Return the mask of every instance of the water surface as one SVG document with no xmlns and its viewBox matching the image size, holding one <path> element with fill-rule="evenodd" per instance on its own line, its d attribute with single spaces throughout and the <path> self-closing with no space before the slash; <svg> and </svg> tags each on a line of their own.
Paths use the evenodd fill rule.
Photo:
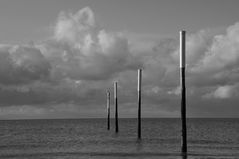
<svg viewBox="0 0 239 159">
<path fill-rule="evenodd" d="M 5 120 L 0 121 L 0 158 L 13 159 L 92 159 L 113 159 L 115 158 L 132 159 L 181 158 L 186 158 L 180 155 L 180 147 L 181 143 L 180 134 L 180 119 L 142 119 L 142 141 L 136 140 L 137 134 L 137 119 L 119 119 L 119 133 L 115 135 L 113 125 L 115 121 L 111 120 L 111 130 L 107 132 L 105 119 L 63 119 L 61 120 L 13 120 L 9 121 Z M 232 159 L 239 158 L 239 119 L 188 119 L 188 154 L 187 158 L 192 159 L 201 158 L 220 159 L 225 158 Z"/>
</svg>

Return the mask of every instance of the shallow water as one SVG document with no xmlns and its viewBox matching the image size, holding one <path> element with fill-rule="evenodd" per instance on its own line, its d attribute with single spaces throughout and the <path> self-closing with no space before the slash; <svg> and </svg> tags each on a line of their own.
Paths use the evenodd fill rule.
<svg viewBox="0 0 239 159">
<path fill-rule="evenodd" d="M 137 158 L 141 159 L 176 158 L 186 158 L 180 155 L 180 147 L 181 143 L 180 136 L 180 119 L 143 119 L 142 124 L 142 141 L 136 140 L 137 132 L 137 119 L 119 119 L 119 133 L 115 135 L 113 125 L 115 121 L 111 121 L 112 126 L 110 131 L 106 131 L 106 121 L 103 119 L 65 119 L 63 120 L 22 120 L 0 121 L 0 158 L 19 159 L 83 159 L 87 158 L 100 159 L 121 158 L 126 159 Z M 208 158 L 212 159 L 217 158 L 239 158 L 239 119 L 188 119 L 188 158 Z"/>
</svg>

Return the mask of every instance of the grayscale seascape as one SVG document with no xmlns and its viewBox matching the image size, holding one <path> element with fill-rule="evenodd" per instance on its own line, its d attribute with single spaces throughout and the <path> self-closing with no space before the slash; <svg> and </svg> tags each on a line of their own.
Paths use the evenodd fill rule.
<svg viewBox="0 0 239 159">
<path fill-rule="evenodd" d="M 180 154 L 180 119 L 142 119 L 142 140 L 138 142 L 137 137 L 136 127 L 137 119 L 119 119 L 119 132 L 116 136 L 114 132 L 114 127 L 111 127 L 111 131 L 106 131 L 106 121 L 103 119 L 61 119 L 59 120 L 5 120 L 0 121 L 0 158 L 13 159 L 101 159 L 114 159 L 118 158 L 127 159 L 134 159 L 183 158 Z M 191 159 L 205 158 L 216 159 L 228 158 L 232 159 L 239 158 L 239 119 L 188 119 L 188 158 Z M 113 124 L 113 119 L 110 124 Z"/>
<path fill-rule="evenodd" d="M 239 0 L 62 0 L 0 0 L 0 159 L 239 159 Z"/>
</svg>

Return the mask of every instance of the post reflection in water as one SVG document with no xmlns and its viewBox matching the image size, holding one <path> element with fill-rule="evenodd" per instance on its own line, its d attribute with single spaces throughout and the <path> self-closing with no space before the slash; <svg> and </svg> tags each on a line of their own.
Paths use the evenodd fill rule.
<svg viewBox="0 0 239 159">
<path fill-rule="evenodd" d="M 138 151 L 142 151 L 143 147 L 141 138 L 140 140 L 139 138 L 136 142 L 136 150 Z"/>
<path fill-rule="evenodd" d="M 187 159 L 187 154 L 182 154 L 182 159 Z"/>
</svg>

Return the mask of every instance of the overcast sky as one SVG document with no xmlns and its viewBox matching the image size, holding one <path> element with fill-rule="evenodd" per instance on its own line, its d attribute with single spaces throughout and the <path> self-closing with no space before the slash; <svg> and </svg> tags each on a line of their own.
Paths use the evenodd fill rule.
<svg viewBox="0 0 239 159">
<path fill-rule="evenodd" d="M 179 30 L 187 30 L 186 54 L 187 110 L 188 117 L 239 117 L 239 9 L 238 11 L 239 1 L 235 0 L 207 0 L 202 1 L 194 0 L 85 0 L 43 0 L 39 1 L 27 0 L 0 0 L 0 119 L 47 118 L 72 118 L 105 117 L 106 105 L 106 90 L 110 90 L 113 97 L 113 81 L 119 81 L 119 117 L 137 117 L 137 68 L 143 68 L 142 103 L 142 117 L 180 117 L 179 63 Z M 113 112 L 113 98 L 111 102 Z"/>
</svg>

